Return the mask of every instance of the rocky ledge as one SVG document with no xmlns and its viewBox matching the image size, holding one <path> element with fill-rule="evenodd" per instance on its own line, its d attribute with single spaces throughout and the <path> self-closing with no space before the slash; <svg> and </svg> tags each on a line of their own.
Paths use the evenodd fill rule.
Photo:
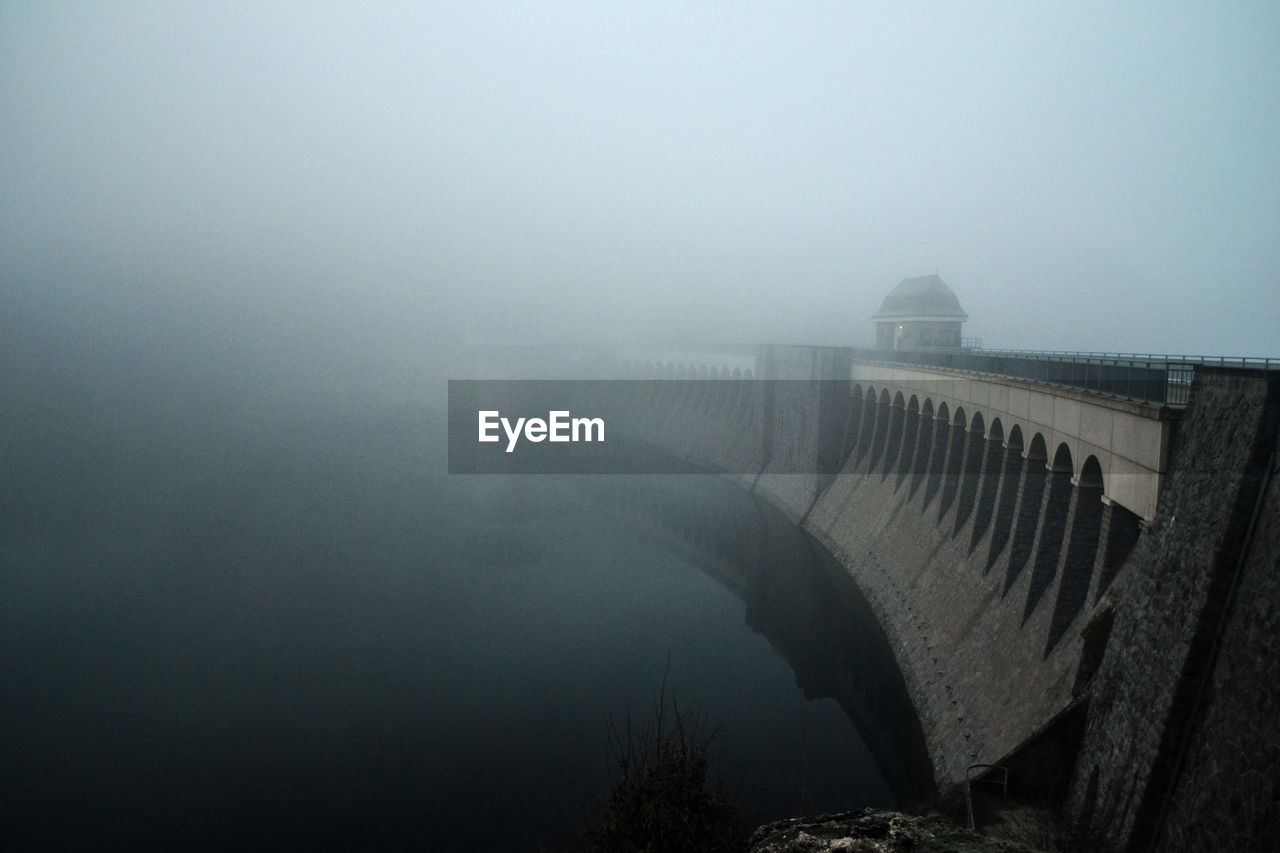
<svg viewBox="0 0 1280 853">
<path fill-rule="evenodd" d="M 759 827 L 752 835 L 748 853 L 823 853 L 827 851 L 873 851 L 880 853 L 907 851 L 914 853 L 1034 853 L 1033 849 L 1010 841 L 992 839 L 958 827 L 938 814 L 916 816 L 870 810 L 779 821 Z"/>
</svg>

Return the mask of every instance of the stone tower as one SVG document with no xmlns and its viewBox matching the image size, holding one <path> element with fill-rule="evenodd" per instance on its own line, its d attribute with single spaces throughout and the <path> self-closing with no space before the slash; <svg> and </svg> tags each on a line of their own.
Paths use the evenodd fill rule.
<svg viewBox="0 0 1280 853">
<path fill-rule="evenodd" d="M 967 315 L 961 308 L 956 296 L 937 274 L 904 279 L 886 296 L 879 310 L 872 318 L 876 324 L 876 349 L 892 350 L 925 347 L 958 348 L 961 344 L 961 326 Z"/>
</svg>

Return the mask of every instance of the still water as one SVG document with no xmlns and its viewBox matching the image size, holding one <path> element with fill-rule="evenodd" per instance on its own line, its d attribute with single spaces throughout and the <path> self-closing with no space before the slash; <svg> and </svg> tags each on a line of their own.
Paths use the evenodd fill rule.
<svg viewBox="0 0 1280 853">
<path fill-rule="evenodd" d="M 611 777 L 605 722 L 644 717 L 660 688 L 722 729 L 713 748 L 719 770 L 757 822 L 795 814 L 892 805 L 905 795 L 903 745 L 882 733 L 912 716 L 891 673 L 883 687 L 886 654 L 850 589 L 833 579 L 828 557 L 739 488 L 698 478 L 627 482 L 592 478 L 451 478 L 445 474 L 440 422 L 419 410 L 354 415 L 329 411 L 231 411 L 214 403 L 141 426 L 119 417 L 26 424 L 6 459 L 2 645 L 4 671 L 0 832 L 7 848 L 110 846 L 190 848 L 309 846 L 462 850 L 556 848 L 570 838 Z M 852 716 L 877 734 L 865 743 Z"/>
</svg>

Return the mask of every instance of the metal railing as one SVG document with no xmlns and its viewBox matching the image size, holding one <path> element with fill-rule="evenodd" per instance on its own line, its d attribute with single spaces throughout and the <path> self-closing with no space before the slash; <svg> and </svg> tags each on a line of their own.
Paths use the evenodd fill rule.
<svg viewBox="0 0 1280 853">
<path fill-rule="evenodd" d="M 1280 369 L 1280 358 L 1228 357 L 1122 353 L 1048 351 L 931 349 L 901 350 L 856 349 L 855 356 L 861 360 L 939 367 L 985 373 L 1081 389 L 1161 405 L 1181 406 L 1186 404 L 1195 368 L 1201 365 L 1237 367 L 1272 370 Z"/>
<path fill-rule="evenodd" d="M 971 780 L 972 771 L 980 769 L 984 770 L 999 771 L 1003 774 L 1000 782 L 1003 793 L 1007 795 L 1008 787 L 1008 770 L 1006 766 L 990 764 L 974 764 L 967 767 L 965 773 L 965 792 L 968 821 L 968 829 L 972 831 L 976 830 L 975 816 L 972 799 L 971 786 L 974 781 L 988 781 L 984 780 Z"/>
</svg>

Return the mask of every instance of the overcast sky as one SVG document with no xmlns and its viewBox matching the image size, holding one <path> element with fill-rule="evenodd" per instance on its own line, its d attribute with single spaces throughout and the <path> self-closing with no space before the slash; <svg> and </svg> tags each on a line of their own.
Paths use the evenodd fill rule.
<svg viewBox="0 0 1280 853">
<path fill-rule="evenodd" d="M 901 277 L 939 272 L 971 316 L 964 332 L 1001 347 L 1280 355 L 1280 7 L 1277 3 L 461 3 L 5 3 L 0 8 L 0 266 L 6 291 L 60 310 L 98 308 L 188 324 L 207 315 L 285 327 L 351 329 L 410 353 L 424 335 L 446 334 L 458 306 L 473 302 L 535 303 L 554 332 L 628 341 L 870 342 L 870 316 Z"/>
</svg>

